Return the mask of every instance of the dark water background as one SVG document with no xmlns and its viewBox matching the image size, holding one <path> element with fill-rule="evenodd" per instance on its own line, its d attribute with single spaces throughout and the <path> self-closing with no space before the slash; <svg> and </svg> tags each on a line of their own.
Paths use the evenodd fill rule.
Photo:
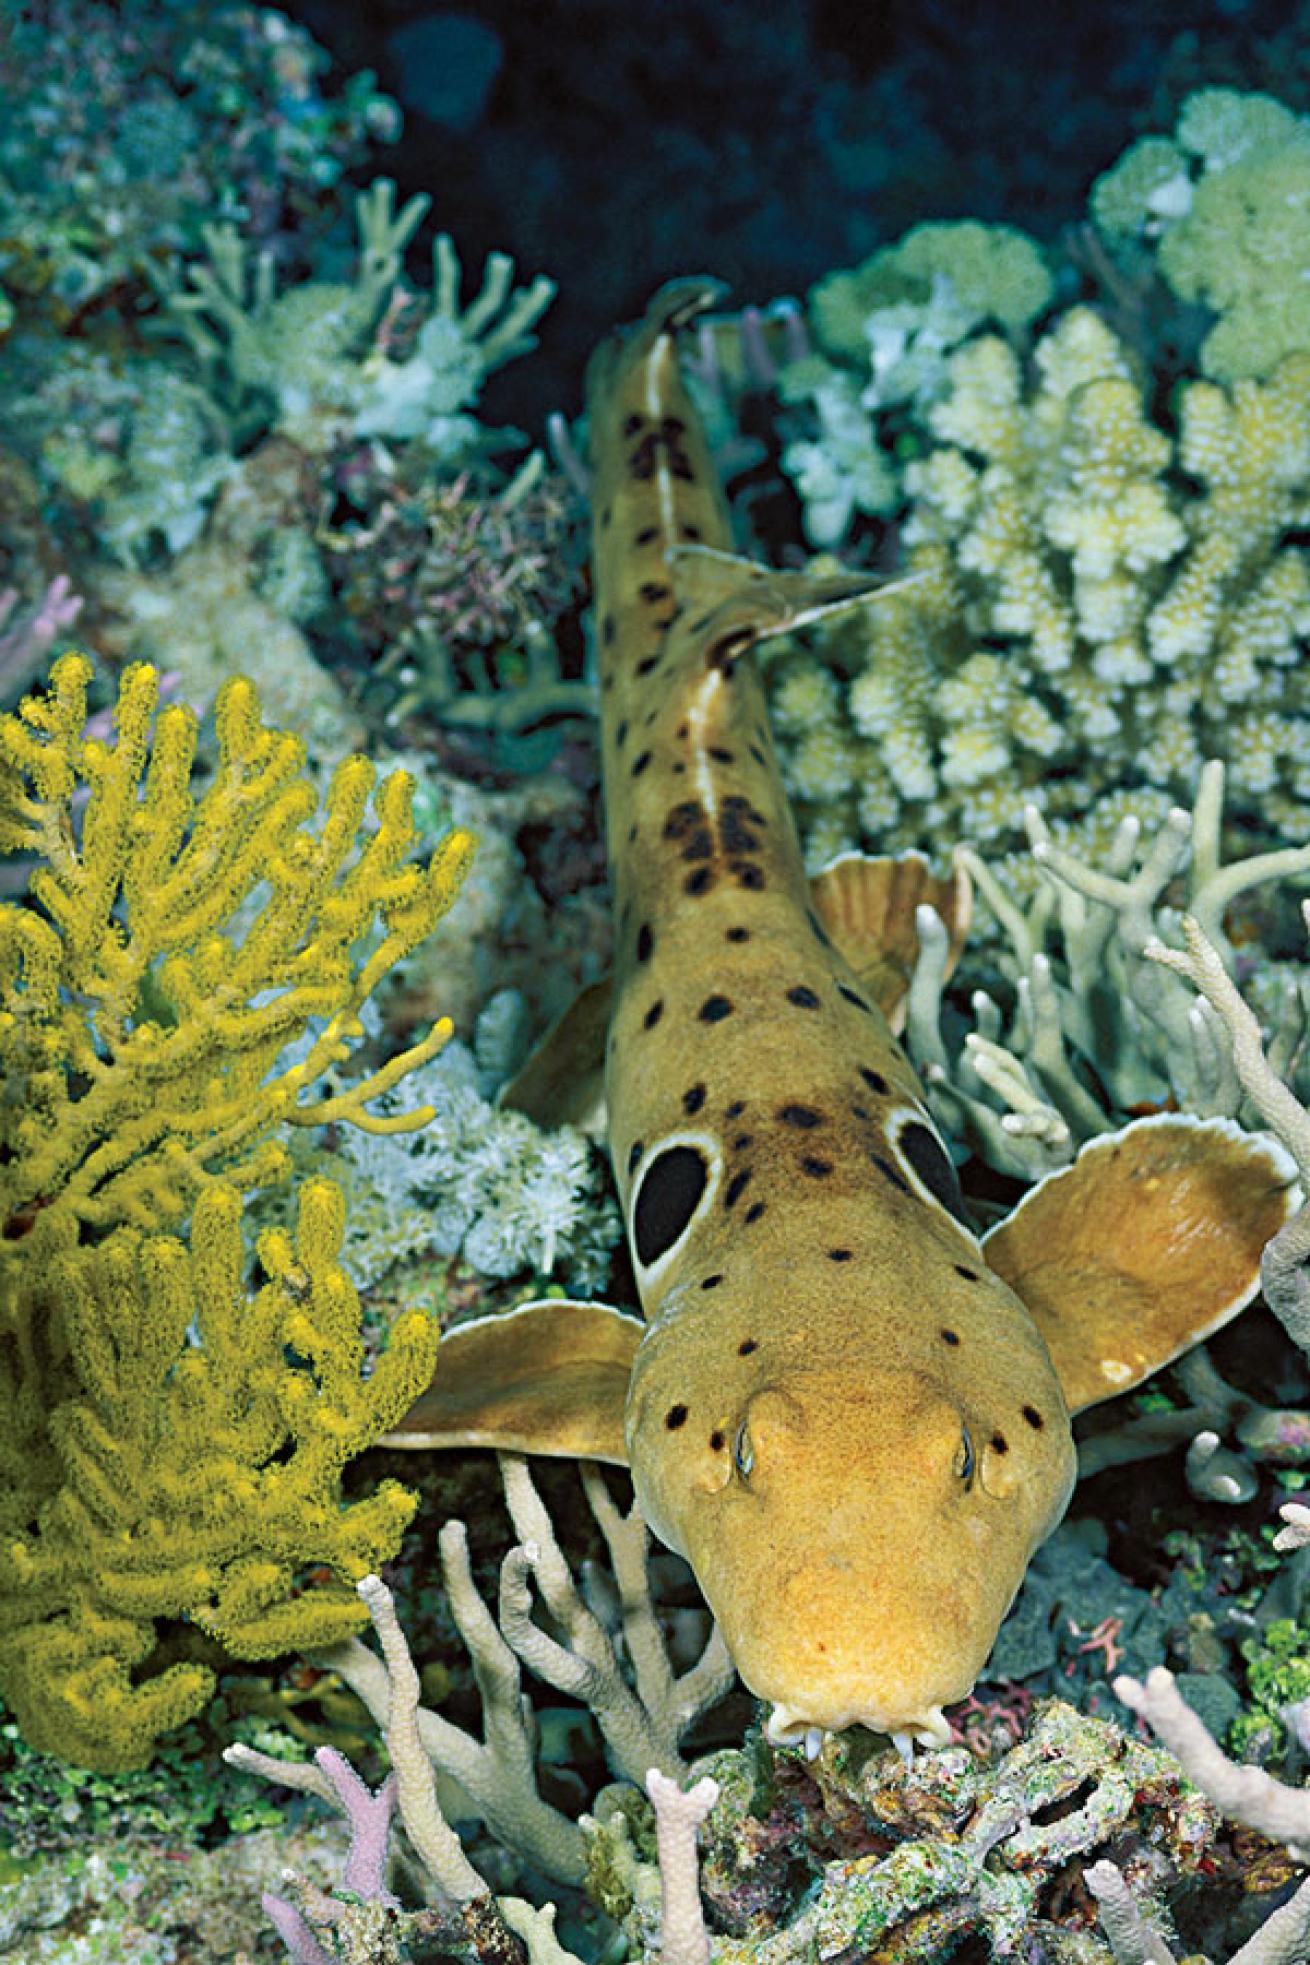
<svg viewBox="0 0 1310 1965">
<path fill-rule="evenodd" d="M 452 232 L 471 271 L 489 248 L 512 252 L 524 275 L 546 270 L 560 282 L 560 296 L 542 328 L 540 355 L 498 378 L 499 409 L 534 426 L 549 407 L 576 408 L 585 353 L 611 324 L 636 313 L 655 284 L 674 273 L 709 270 L 729 281 L 741 302 L 798 294 L 826 270 L 854 263 L 922 219 L 968 217 L 1012 222 L 1049 242 L 1082 218 L 1089 184 L 1140 133 L 1170 128 L 1182 97 L 1202 83 L 1271 88 L 1294 108 L 1310 107 L 1310 7 L 1224 0 L 1185 6 L 979 0 L 769 0 L 759 6 L 664 0 L 470 0 L 445 11 L 410 0 L 298 0 L 285 10 L 308 26 L 346 71 L 369 67 L 405 107 L 405 135 L 378 160 L 407 189 L 431 192 L 435 222 Z"/>
</svg>

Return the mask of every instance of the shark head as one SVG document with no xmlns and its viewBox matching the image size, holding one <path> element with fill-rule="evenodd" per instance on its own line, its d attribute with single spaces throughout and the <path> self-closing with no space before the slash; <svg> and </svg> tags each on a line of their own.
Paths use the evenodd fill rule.
<svg viewBox="0 0 1310 1965">
<path fill-rule="evenodd" d="M 1039 1337 L 1000 1353 L 984 1354 L 975 1305 L 930 1312 L 941 1358 L 857 1357 L 838 1345 L 816 1355 L 803 1305 L 780 1336 L 752 1344 L 750 1306 L 719 1306 L 715 1321 L 678 1320 L 648 1332 L 638 1356 L 629 1406 L 628 1449 L 639 1500 L 656 1531 L 690 1560 L 746 1685 L 773 1707 L 770 1734 L 784 1741 L 856 1724 L 937 1745 L 948 1737 L 942 1708 L 969 1694 L 1035 1549 L 1063 1513 L 1073 1483 L 1074 1457 L 1064 1399 Z M 1010 1299 L 1006 1286 L 988 1276 L 978 1287 Z"/>
</svg>

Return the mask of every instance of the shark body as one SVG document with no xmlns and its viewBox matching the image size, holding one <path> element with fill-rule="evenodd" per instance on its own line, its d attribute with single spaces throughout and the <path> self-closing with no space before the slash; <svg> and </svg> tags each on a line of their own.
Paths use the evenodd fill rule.
<svg viewBox="0 0 1310 1965">
<path fill-rule="evenodd" d="M 552 1084 L 579 1105 L 587 1045 L 604 1033 L 604 1119 L 646 1324 L 604 1305 L 541 1302 L 445 1337 L 433 1386 L 393 1438 L 397 1445 L 493 1444 L 626 1461 L 651 1528 L 691 1563 L 746 1684 L 771 1706 L 770 1732 L 782 1741 L 857 1723 L 930 1744 L 949 1737 L 943 1708 L 972 1689 L 1035 1548 L 1064 1514 L 1076 1473 L 1070 1411 L 1127 1388 L 1225 1320 L 1255 1293 L 1260 1248 L 1289 1212 L 1289 1165 L 1275 1147 L 1224 1122 L 1148 1118 L 1094 1143 L 981 1244 L 914 1070 L 891 1028 L 915 899 L 962 913 L 959 891 L 916 866 L 851 858 L 812 883 L 803 866 L 751 652 L 756 642 L 868 593 L 869 582 L 775 572 L 734 557 L 726 505 L 676 359 L 677 330 L 718 294 L 713 282 L 683 281 L 661 290 L 640 326 L 601 349 L 589 378 L 596 606 L 600 648 L 605 804 L 615 904 L 614 982 L 558 1035 Z M 1160 1301 L 1152 1274 L 1194 1263 L 1197 1286 Z"/>
</svg>

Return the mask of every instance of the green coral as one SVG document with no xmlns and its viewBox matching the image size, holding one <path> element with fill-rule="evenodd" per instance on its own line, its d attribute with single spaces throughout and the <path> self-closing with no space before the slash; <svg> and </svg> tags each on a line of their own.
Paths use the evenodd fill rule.
<svg viewBox="0 0 1310 1965">
<path fill-rule="evenodd" d="M 1180 301 L 1203 303 L 1217 317 L 1199 350 L 1202 371 L 1219 382 L 1269 378 L 1287 354 L 1310 347 L 1310 301 L 1303 272 L 1310 249 L 1310 122 L 1268 95 L 1217 88 L 1195 91 L 1184 102 L 1173 138 L 1147 137 L 1135 144 L 1095 184 L 1090 202 L 1094 219 L 1109 248 L 1120 254 L 1153 253 L 1160 274 Z"/>
<path fill-rule="evenodd" d="M 278 293 L 273 260 L 267 251 L 252 257 L 238 228 L 226 222 L 205 227 L 206 259 L 188 266 L 186 282 L 168 292 L 168 306 L 200 362 L 207 384 L 216 395 L 231 394 L 247 418 L 320 448 L 326 431 L 420 442 L 447 467 L 465 462 L 490 440 L 468 411 L 475 405 L 487 374 L 536 345 L 530 330 L 554 297 L 554 283 L 543 274 L 524 290 L 513 291 L 513 261 L 503 253 L 489 256 L 481 290 L 465 309 L 459 303 L 460 265 L 449 235 L 436 238 L 432 295 L 410 353 L 394 359 L 380 321 L 402 270 L 404 249 L 429 208 L 427 194 L 416 194 L 397 211 L 394 184 L 381 178 L 356 199 L 360 265 L 353 284 L 307 280 Z"/>
<path fill-rule="evenodd" d="M 794 648 L 775 657 L 768 680 L 789 786 L 798 805 L 812 865 L 855 843 L 910 847 L 940 837 L 1011 845 L 1030 800 L 1051 817 L 1080 817 L 1110 792 L 1130 799 L 1147 818 L 1168 798 L 1189 797 L 1203 756 L 1228 759 L 1230 799 L 1239 811 L 1296 837 L 1310 802 L 1310 690 L 1296 658 L 1310 619 L 1310 559 L 1297 539 L 1310 498 L 1310 355 L 1290 356 L 1266 382 L 1189 382 L 1179 394 L 1177 436 L 1155 422 L 1127 349 L 1092 310 L 1076 307 L 1054 321 L 1026 365 L 1007 341 L 988 335 L 968 341 L 947 358 L 944 389 L 926 411 L 922 455 L 906 467 L 905 572 L 916 576 L 827 637 L 821 656 L 828 680 L 814 681 L 815 654 Z"/>
<path fill-rule="evenodd" d="M 821 351 L 787 363 L 778 380 L 782 402 L 809 408 L 808 426 L 784 445 L 781 462 L 801 498 L 806 535 L 818 547 L 838 544 L 856 515 L 888 516 L 901 502 L 903 488 L 897 453 L 903 418 L 920 413 L 942 388 L 947 355 L 989 321 L 1018 336 L 1050 303 L 1054 285 L 1038 246 L 1014 228 L 963 222 L 922 224 L 854 269 L 828 275 L 809 294 L 808 314 Z"/>
<path fill-rule="evenodd" d="M 286 16 L 252 6 L 130 0 L 110 6 L 98 0 L 52 0 L 34 13 L 9 7 L 0 26 L 0 92 L 7 106 L 0 138 L 0 285 L 17 320 L 82 329 L 92 306 L 129 316 L 149 292 L 151 275 L 166 260 L 199 247 L 202 225 L 216 215 L 244 213 L 285 254 L 294 238 L 302 250 L 331 223 L 331 203 L 323 194 L 362 159 L 371 140 L 397 135 L 400 115 L 367 73 L 352 77 L 338 93 L 322 85 L 330 57 Z"/>
</svg>

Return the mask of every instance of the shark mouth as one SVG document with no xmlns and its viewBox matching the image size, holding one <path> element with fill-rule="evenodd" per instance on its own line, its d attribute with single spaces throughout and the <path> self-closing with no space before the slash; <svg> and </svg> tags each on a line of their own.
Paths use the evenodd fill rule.
<svg viewBox="0 0 1310 1965">
<path fill-rule="evenodd" d="M 890 1727 L 876 1715 L 852 1714 L 845 1724 L 864 1724 L 874 1731 L 888 1734 L 908 1767 L 912 1762 L 914 1744 L 936 1748 L 948 1744 L 951 1738 L 950 1729 L 940 1705 L 927 1708 L 911 1728 Z M 809 1723 L 784 1705 L 774 1704 L 765 1726 L 766 1737 L 775 1745 L 803 1745 L 808 1760 L 815 1759 L 820 1752 L 827 1732 L 833 1730 Z"/>
</svg>

